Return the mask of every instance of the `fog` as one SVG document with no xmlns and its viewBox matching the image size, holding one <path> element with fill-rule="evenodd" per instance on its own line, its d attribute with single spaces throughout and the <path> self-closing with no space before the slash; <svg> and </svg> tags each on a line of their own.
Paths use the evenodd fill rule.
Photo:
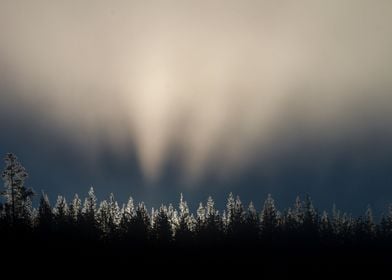
<svg viewBox="0 0 392 280">
<path fill-rule="evenodd" d="M 146 180 L 153 181 L 160 177 L 167 162 L 175 157 L 180 169 L 180 175 L 185 181 L 196 182 L 208 173 L 218 177 L 230 178 L 257 160 L 275 157 L 299 143 L 322 142 L 327 151 L 333 151 L 337 146 L 355 143 L 376 129 L 381 130 L 389 140 L 392 130 L 390 125 L 392 94 L 392 1 L 333 0 L 329 1 L 55 1 L 0 1 L 0 90 L 4 111 L 10 98 L 25 106 L 75 144 L 85 157 L 93 162 L 104 144 L 120 157 L 134 149 Z"/>
</svg>

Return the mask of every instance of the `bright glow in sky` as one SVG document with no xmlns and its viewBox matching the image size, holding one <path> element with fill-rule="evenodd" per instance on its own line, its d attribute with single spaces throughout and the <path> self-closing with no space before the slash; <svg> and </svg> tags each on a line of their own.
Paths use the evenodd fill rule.
<svg viewBox="0 0 392 280">
<path fill-rule="evenodd" d="M 367 120 L 359 119 L 363 111 L 382 115 L 391 103 L 392 43 L 392 1 L 337 0 L 323 1 L 122 1 L 55 1 L 51 0 L 21 1 L 0 0 L 0 82 L 3 87 L 10 88 L 21 101 L 28 103 L 66 133 L 82 151 L 91 156 L 98 153 L 103 142 L 108 142 L 113 150 L 120 155 L 131 147 L 135 148 L 146 178 L 153 180 L 159 177 L 164 165 L 174 152 L 178 155 L 184 178 L 195 180 L 203 176 L 207 170 L 221 176 L 238 172 L 252 162 L 256 150 L 258 158 L 280 150 L 283 141 L 294 141 L 305 133 L 338 142 L 341 136 L 355 132 L 358 127 L 366 127 Z"/>
</svg>

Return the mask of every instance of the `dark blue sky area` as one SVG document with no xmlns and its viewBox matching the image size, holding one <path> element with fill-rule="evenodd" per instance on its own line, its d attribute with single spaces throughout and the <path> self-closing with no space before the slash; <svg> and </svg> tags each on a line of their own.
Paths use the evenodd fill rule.
<svg viewBox="0 0 392 280">
<path fill-rule="evenodd" d="M 341 209 L 357 215 L 362 214 L 369 203 L 377 213 L 381 213 L 392 200 L 392 155 L 389 136 L 381 129 L 375 129 L 359 138 L 345 138 L 340 145 L 329 146 L 324 142 L 308 138 L 300 141 L 294 137 L 292 142 L 287 139 L 275 147 L 276 151 L 270 158 L 261 157 L 240 173 L 222 181 L 212 174 L 208 174 L 196 184 L 190 186 L 179 181 L 179 166 L 174 157 L 166 166 L 160 180 L 152 184 L 145 181 L 132 146 L 121 158 L 112 153 L 110 149 L 103 144 L 94 160 L 88 159 L 71 140 L 73 135 L 64 136 L 59 127 L 51 127 L 50 121 L 41 119 L 39 112 L 30 111 L 21 103 L 10 102 L 2 103 L 0 123 L 0 153 L 14 152 L 30 173 L 27 183 L 38 192 L 45 191 L 53 201 L 58 193 L 70 198 L 76 193 L 84 197 L 91 185 L 95 188 L 99 198 L 103 199 L 113 192 L 120 202 L 125 202 L 128 196 L 132 195 L 136 200 L 143 200 L 150 206 L 156 207 L 163 203 L 178 203 L 179 193 L 183 192 L 191 207 L 196 208 L 198 201 L 205 201 L 209 194 L 214 197 L 219 207 L 224 207 L 227 194 L 231 192 L 240 195 L 243 202 L 248 203 L 251 199 L 259 210 L 268 192 L 272 194 L 281 209 L 288 207 L 292 204 L 297 194 L 301 195 L 310 194 L 319 209 L 331 209 L 333 202 Z"/>
</svg>

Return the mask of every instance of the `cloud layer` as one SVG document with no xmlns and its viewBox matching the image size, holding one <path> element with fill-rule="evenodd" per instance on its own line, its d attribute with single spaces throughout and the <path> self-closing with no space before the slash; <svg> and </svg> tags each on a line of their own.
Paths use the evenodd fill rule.
<svg viewBox="0 0 392 280">
<path fill-rule="evenodd" d="M 32 112 L 38 122 L 56 128 L 61 135 L 71 141 L 92 161 L 107 147 L 120 157 L 134 149 L 146 179 L 153 181 L 159 178 L 170 160 L 175 159 L 185 181 L 197 181 L 206 176 L 230 178 L 256 162 L 278 157 L 304 145 L 315 146 L 318 153 L 340 152 L 339 148 L 367 141 L 372 132 L 382 131 L 385 139 L 391 139 L 390 127 L 392 94 L 392 27 L 392 5 L 389 1 L 256 1 L 120 1 L 50 1 L 0 1 L 0 83 L 4 112 L 8 102 L 18 103 Z"/>
</svg>

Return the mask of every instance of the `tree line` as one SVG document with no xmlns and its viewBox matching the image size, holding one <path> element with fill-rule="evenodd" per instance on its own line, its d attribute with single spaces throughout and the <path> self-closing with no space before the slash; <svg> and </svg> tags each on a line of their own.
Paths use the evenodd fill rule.
<svg viewBox="0 0 392 280">
<path fill-rule="evenodd" d="M 209 197 L 205 203 L 200 203 L 195 214 L 191 212 L 187 203 L 181 193 L 178 205 L 163 205 L 158 208 L 149 210 L 143 202 L 136 203 L 131 196 L 126 204 L 120 206 L 112 193 L 107 199 L 99 202 L 92 186 L 83 200 L 77 193 L 69 203 L 64 196 L 59 195 L 53 206 L 45 193 L 41 194 L 38 208 L 33 207 L 32 199 L 35 194 L 31 189 L 25 187 L 25 181 L 28 175 L 25 169 L 13 154 L 7 154 L 5 158 L 5 168 L 1 176 L 4 182 L 3 201 L 0 205 L 0 236 L 13 237 L 18 233 L 36 240 L 66 240 L 71 242 L 77 240 L 87 240 L 105 244 L 141 246 L 147 244 L 186 246 L 197 244 L 244 244 L 269 246 L 273 244 L 281 246 L 297 244 L 339 246 L 350 246 L 382 244 L 383 248 L 392 246 L 392 205 L 387 214 L 383 215 L 380 222 L 375 222 L 371 208 L 368 208 L 363 216 L 354 217 L 333 207 L 331 213 L 317 211 L 308 195 L 303 199 L 297 197 L 292 207 L 282 211 L 277 210 L 271 194 L 265 199 L 261 211 L 257 211 L 253 203 L 245 205 L 238 196 L 228 195 L 226 207 L 222 212 L 216 208 L 213 198 Z"/>
</svg>

